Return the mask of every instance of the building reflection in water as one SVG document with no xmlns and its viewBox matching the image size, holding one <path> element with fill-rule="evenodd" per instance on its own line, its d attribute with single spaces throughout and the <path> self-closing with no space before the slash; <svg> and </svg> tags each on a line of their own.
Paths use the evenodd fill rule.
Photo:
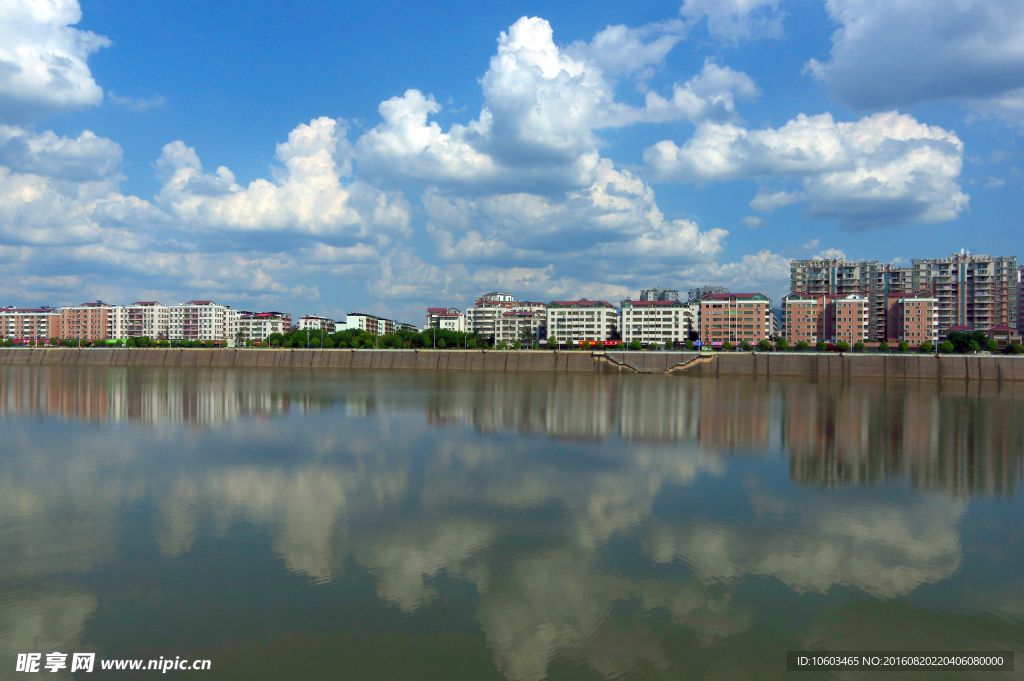
<svg viewBox="0 0 1024 681">
<path fill-rule="evenodd" d="M 367 417 L 396 406 L 422 414 L 433 427 L 468 427 L 483 435 L 503 433 L 534 434 L 558 440 L 601 441 L 618 440 L 638 444 L 691 444 L 707 455 L 785 453 L 790 459 L 792 481 L 826 486 L 872 484 L 895 478 L 909 479 L 922 488 L 943 490 L 953 494 L 1013 495 L 1021 485 L 1024 444 L 1024 385 L 1009 383 L 947 383 L 890 381 L 830 382 L 728 378 L 701 379 L 661 376 L 607 376 L 562 374 L 309 372 L 300 370 L 187 369 L 49 366 L 0 368 L 0 417 L 35 414 L 90 421 L 119 421 L 213 427 L 244 418 L 267 418 L 341 407 L 348 418 Z"/>
</svg>

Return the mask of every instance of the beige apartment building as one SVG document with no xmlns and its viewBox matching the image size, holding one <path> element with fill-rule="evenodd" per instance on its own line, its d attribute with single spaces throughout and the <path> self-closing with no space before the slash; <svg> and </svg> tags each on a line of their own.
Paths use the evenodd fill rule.
<svg viewBox="0 0 1024 681">
<path fill-rule="evenodd" d="M 516 341 L 527 342 L 540 341 L 546 338 L 546 315 L 535 310 L 514 310 L 506 310 L 495 324 L 495 343 L 503 341 L 512 346 Z"/>
<path fill-rule="evenodd" d="M 913 297 L 899 299 L 899 324 L 901 332 L 899 337 L 899 341 L 905 341 L 912 346 L 919 346 L 926 341 L 935 344 L 939 339 L 939 299 L 927 297 Z"/>
<path fill-rule="evenodd" d="M 474 307 L 466 311 L 466 323 L 468 331 L 484 337 L 494 336 L 496 340 L 500 329 L 500 325 L 504 314 L 509 311 L 532 312 L 537 314 L 535 318 L 540 325 L 546 325 L 546 305 L 538 302 L 520 301 L 512 294 L 505 292 L 488 292 L 475 300 Z"/>
<path fill-rule="evenodd" d="M 169 338 L 170 307 L 154 301 L 141 301 L 128 305 L 111 307 L 109 312 L 110 328 L 110 338 L 123 339 L 145 337 L 155 339 L 165 339 Z"/>
<path fill-rule="evenodd" d="M 705 295 L 700 301 L 700 312 L 699 327 L 702 346 L 718 347 L 728 341 L 735 346 L 744 341 L 754 344 L 771 334 L 770 299 L 759 293 L 717 293 Z"/>
<path fill-rule="evenodd" d="M 278 313 L 243 313 L 239 314 L 235 336 L 235 342 L 241 341 L 244 345 L 244 341 L 262 342 L 270 335 L 274 333 L 286 333 L 288 326 L 285 319 Z"/>
<path fill-rule="evenodd" d="M 18 341 L 36 341 L 60 337 L 60 311 L 51 308 L 22 309 L 11 307 L 0 308 L 0 338 Z"/>
<path fill-rule="evenodd" d="M 61 338 L 87 340 L 103 340 L 111 338 L 111 312 L 114 306 L 98 301 L 94 303 L 86 303 L 76 306 L 60 308 L 60 321 L 59 334 Z"/>
<path fill-rule="evenodd" d="M 215 341 L 228 345 L 232 345 L 238 330 L 239 312 L 227 306 L 217 304 L 213 301 L 205 300 L 195 300 L 168 307 L 168 336 L 169 340 Z"/>
</svg>

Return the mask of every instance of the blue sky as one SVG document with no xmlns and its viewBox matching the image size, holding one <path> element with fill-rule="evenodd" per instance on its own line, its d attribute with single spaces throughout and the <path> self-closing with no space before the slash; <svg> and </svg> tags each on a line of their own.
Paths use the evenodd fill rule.
<svg viewBox="0 0 1024 681">
<path fill-rule="evenodd" d="M 356 308 L 419 323 L 426 305 L 466 306 L 483 290 L 508 290 L 528 299 L 603 298 L 616 302 L 644 287 L 716 284 L 781 297 L 788 289 L 788 259 L 823 254 L 898 262 L 959 251 L 1019 255 L 1023 162 L 1017 145 L 1024 121 L 1024 5 L 1011 1 L 865 0 L 695 0 L 637 3 L 448 3 L 442 8 L 406 3 L 180 3 L 6 0 L 0 3 L 0 304 L 28 305 L 210 298 L 242 309 L 279 309 L 339 317 Z"/>
</svg>

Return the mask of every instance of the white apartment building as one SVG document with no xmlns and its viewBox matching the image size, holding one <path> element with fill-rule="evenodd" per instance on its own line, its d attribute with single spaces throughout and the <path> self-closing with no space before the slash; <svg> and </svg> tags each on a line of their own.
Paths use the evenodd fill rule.
<svg viewBox="0 0 1024 681">
<path fill-rule="evenodd" d="M 667 342 L 682 343 L 689 339 L 689 334 L 693 327 L 693 316 L 696 305 L 692 306 L 677 299 L 653 300 L 626 300 L 621 303 L 621 314 L 620 331 L 622 341 L 627 344 L 635 340 L 645 345 L 651 343 L 663 344 Z"/>
<path fill-rule="evenodd" d="M 457 308 L 427 308 L 427 320 L 423 329 L 426 330 L 434 328 L 442 330 L 447 330 L 457 332 L 463 332 L 467 329 L 466 318 Z"/>
<path fill-rule="evenodd" d="M 618 309 L 607 301 L 594 301 L 582 299 L 570 301 L 553 301 L 548 304 L 548 339 L 554 337 L 559 344 L 565 344 L 570 340 L 576 343 L 583 341 L 603 342 L 614 339 L 618 332 Z"/>
<path fill-rule="evenodd" d="M 121 305 L 112 307 L 109 312 L 108 321 L 110 328 L 108 337 L 116 339 L 123 339 L 145 337 L 155 339 L 167 339 L 169 335 L 170 308 L 155 301 L 139 301 L 129 305 Z"/>
<path fill-rule="evenodd" d="M 494 335 L 496 343 L 503 341 L 511 345 L 518 341 L 528 342 L 540 341 L 546 337 L 546 316 L 543 312 L 534 310 L 509 310 L 504 312 L 496 323 Z"/>
<path fill-rule="evenodd" d="M 502 315 L 507 311 L 519 311 L 545 313 L 547 307 L 542 303 L 536 302 L 518 301 L 513 295 L 503 292 L 490 292 L 484 294 L 476 300 L 473 308 L 466 311 L 467 329 L 472 333 L 485 337 L 494 336 L 497 340 L 497 332 Z"/>
<path fill-rule="evenodd" d="M 288 328 L 286 321 L 280 313 L 240 313 L 237 324 L 238 328 L 236 335 L 244 341 L 262 342 L 270 335 L 274 333 L 285 333 Z"/>
<path fill-rule="evenodd" d="M 373 335 L 382 335 L 394 333 L 396 329 L 396 323 L 392 320 L 387 319 L 364 313 L 353 312 L 348 314 L 346 318 L 345 329 L 357 329 Z"/>
<path fill-rule="evenodd" d="M 207 300 L 195 300 L 168 307 L 168 340 L 181 340 L 216 341 L 230 346 L 234 344 L 235 337 L 238 332 L 239 313 L 229 307 Z"/>
<path fill-rule="evenodd" d="M 336 322 L 327 318 L 313 315 L 305 315 L 298 320 L 297 327 L 300 330 L 321 330 L 330 334 L 336 332 Z"/>
</svg>

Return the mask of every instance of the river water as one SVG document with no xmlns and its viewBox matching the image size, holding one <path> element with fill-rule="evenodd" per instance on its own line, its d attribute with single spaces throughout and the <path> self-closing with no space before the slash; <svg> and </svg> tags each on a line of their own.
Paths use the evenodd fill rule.
<svg viewBox="0 0 1024 681">
<path fill-rule="evenodd" d="M 786 650 L 994 650 L 1024 652 L 1024 384 L 840 382 L 602 375 L 1 366 L 0 371 L 0 678 L 71 678 L 68 668 L 34 675 L 14 672 L 18 653 L 93 652 L 102 659 L 209 659 L 209 672 L 76 671 L 77 679 L 432 679 L 499 680 L 871 678 L 873 673 L 786 672 Z M 929 671 L 898 678 L 1005 678 L 1013 674 Z"/>
</svg>

